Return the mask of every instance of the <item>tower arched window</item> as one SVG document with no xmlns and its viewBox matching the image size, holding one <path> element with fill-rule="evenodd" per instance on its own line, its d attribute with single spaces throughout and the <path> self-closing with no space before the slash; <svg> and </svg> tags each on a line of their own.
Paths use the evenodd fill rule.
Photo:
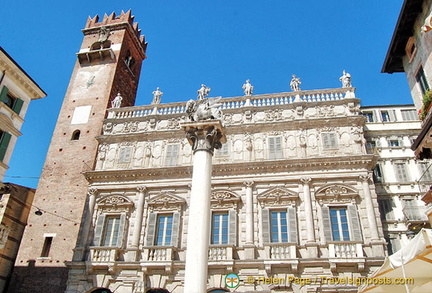
<svg viewBox="0 0 432 293">
<path fill-rule="evenodd" d="M 128 50 L 125 58 L 124 61 L 128 68 L 131 69 L 135 62 L 135 60 L 131 55 L 130 51 Z"/>
<path fill-rule="evenodd" d="M 81 134 L 80 130 L 75 130 L 72 135 L 71 140 L 79 140 L 80 136 L 80 132 Z"/>
</svg>

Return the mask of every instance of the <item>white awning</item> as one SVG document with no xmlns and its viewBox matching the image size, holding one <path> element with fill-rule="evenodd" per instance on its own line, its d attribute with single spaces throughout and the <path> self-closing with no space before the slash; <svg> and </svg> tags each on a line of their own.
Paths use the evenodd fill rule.
<svg viewBox="0 0 432 293">
<path fill-rule="evenodd" d="M 383 265 L 373 274 L 369 280 L 370 284 L 364 284 L 359 288 L 359 292 L 380 292 L 403 293 L 432 292 L 432 229 L 422 229 L 408 244 L 391 256 L 387 257 Z"/>
</svg>

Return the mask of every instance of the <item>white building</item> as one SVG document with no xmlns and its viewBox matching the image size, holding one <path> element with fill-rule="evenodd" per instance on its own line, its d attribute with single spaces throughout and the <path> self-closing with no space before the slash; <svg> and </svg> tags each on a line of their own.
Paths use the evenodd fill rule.
<svg viewBox="0 0 432 293">
<path fill-rule="evenodd" d="M 365 118 L 360 113 L 360 100 L 354 97 L 353 88 L 343 88 L 227 98 L 221 100 L 227 139 L 221 150 L 216 151 L 213 159 L 211 231 L 209 255 L 208 290 L 227 290 L 224 277 L 230 273 L 238 273 L 240 280 L 239 292 L 307 292 L 318 289 L 328 292 L 334 292 L 341 287 L 325 278 L 353 278 L 365 276 L 381 265 L 385 255 L 385 241 L 379 214 L 377 196 L 371 174 L 379 156 L 367 153 L 364 135 Z M 172 292 L 183 292 L 185 254 L 187 234 L 192 156 L 191 148 L 179 126 L 180 122 L 186 120 L 185 103 L 166 104 L 110 109 L 104 124 L 94 170 L 84 172 L 89 184 L 87 215 L 76 250 L 76 259 L 68 264 L 70 271 L 67 292 L 92 292 L 98 287 L 118 292 L 146 292 L 151 288 L 165 288 Z M 357 292 L 357 284 L 346 284 L 346 292 Z M 293 282 L 293 277 L 311 281 L 308 285 Z"/>
<path fill-rule="evenodd" d="M 389 254 L 395 252 L 408 243 L 409 238 L 419 231 L 423 227 L 428 226 L 428 221 L 425 212 L 425 206 L 421 198 L 424 193 L 424 188 L 428 188 L 432 183 L 432 175 L 429 171 L 430 160 L 417 160 L 411 147 L 421 128 L 414 105 L 393 105 L 391 106 L 370 106 L 362 107 L 361 111 L 367 120 L 365 128 L 365 137 L 367 141 L 367 149 L 369 153 L 376 153 L 379 157 L 374 172 L 374 177 L 385 237 L 389 245 Z"/>
</svg>

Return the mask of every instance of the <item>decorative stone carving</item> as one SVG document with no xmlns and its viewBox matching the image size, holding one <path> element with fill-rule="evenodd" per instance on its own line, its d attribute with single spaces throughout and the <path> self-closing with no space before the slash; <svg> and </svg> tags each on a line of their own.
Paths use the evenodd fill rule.
<svg viewBox="0 0 432 293">
<path fill-rule="evenodd" d="M 211 88 L 206 86 L 203 84 L 201 84 L 201 88 L 197 91 L 198 94 L 197 99 L 200 100 L 204 99 L 208 95 L 211 90 Z"/>
<path fill-rule="evenodd" d="M 127 133 L 136 132 L 138 129 L 138 121 L 132 121 L 128 122 L 125 122 L 124 124 L 123 133 Z"/>
<path fill-rule="evenodd" d="M 251 187 L 256 183 L 253 181 L 244 181 L 243 184 L 245 187 Z"/>
<path fill-rule="evenodd" d="M 250 96 L 254 93 L 253 92 L 254 87 L 250 84 L 250 80 L 248 78 L 245 83 L 242 87 L 244 91 L 245 96 Z"/>
<path fill-rule="evenodd" d="M 351 75 L 344 70 L 343 69 L 343 74 L 339 79 L 342 83 L 342 88 L 345 88 L 352 87 L 351 80 Z"/>
<path fill-rule="evenodd" d="M 100 29 L 98 38 L 98 42 L 102 43 L 108 40 L 108 39 L 110 35 L 110 31 L 106 26 L 102 26 Z"/>
<path fill-rule="evenodd" d="M 266 121 L 276 121 L 281 120 L 283 119 L 282 114 L 282 110 L 280 109 L 276 109 L 274 110 L 269 110 L 265 111 L 266 117 Z"/>
<path fill-rule="evenodd" d="M 290 83 L 291 90 L 295 92 L 300 91 L 301 91 L 300 86 L 301 83 L 300 78 L 296 77 L 295 73 L 294 75 L 293 73 Z"/>
<path fill-rule="evenodd" d="M 161 92 L 159 87 L 158 86 L 156 90 L 152 92 L 153 96 L 153 99 L 151 103 L 153 105 L 160 104 L 161 100 L 161 96 L 163 95 L 163 92 Z"/>
<path fill-rule="evenodd" d="M 358 190 L 346 185 L 338 184 L 327 185 L 322 187 L 317 190 L 315 196 L 319 200 L 320 204 L 327 203 L 349 203 L 354 201 L 354 198 L 358 196 Z"/>
<path fill-rule="evenodd" d="M 189 100 L 186 105 L 186 112 L 190 121 L 197 121 L 213 119 L 220 119 L 222 116 L 222 111 L 217 108 L 222 105 L 218 103 L 222 97 L 216 97 L 214 98 L 202 98 L 197 101 L 193 100 Z"/>
<path fill-rule="evenodd" d="M 303 177 L 299 180 L 305 185 L 309 185 L 311 183 L 312 179 L 311 177 Z"/>
<path fill-rule="evenodd" d="M 171 118 L 173 119 L 169 119 L 168 122 L 167 129 L 179 129 L 180 127 L 180 118 Z"/>
<path fill-rule="evenodd" d="M 112 211 L 120 212 L 122 211 L 126 212 L 130 212 L 134 205 L 126 196 L 120 195 L 109 195 L 103 197 L 97 201 L 98 210 L 99 209 L 103 211 L 103 212 Z"/>
<path fill-rule="evenodd" d="M 360 175 L 359 177 L 362 182 L 369 182 L 367 181 L 371 180 L 372 176 L 369 174 L 365 175 Z"/>
<path fill-rule="evenodd" d="M 239 201 L 240 203 L 241 199 L 241 198 L 233 193 L 233 192 L 225 190 L 219 190 L 217 191 L 213 191 L 211 194 L 211 206 L 214 208 L 236 208 Z"/>
<path fill-rule="evenodd" d="M 257 198 L 263 207 L 272 206 L 283 206 L 294 205 L 296 200 L 298 199 L 298 193 L 292 191 L 284 188 L 278 187 L 276 187 L 271 189 L 260 194 Z"/>
<path fill-rule="evenodd" d="M 151 212 L 158 211 L 181 211 L 184 204 L 185 206 L 186 202 L 183 198 L 182 198 L 170 193 L 164 193 L 150 199 L 148 202 L 148 205 Z"/>
<path fill-rule="evenodd" d="M 113 123 L 109 122 L 107 124 L 106 122 L 103 126 L 104 135 L 105 134 L 110 134 L 112 132 L 113 128 Z"/>
<path fill-rule="evenodd" d="M 98 190 L 97 188 L 92 187 L 88 189 L 88 194 L 91 195 L 96 195 L 96 194 Z"/>
<path fill-rule="evenodd" d="M 122 101 L 123 99 L 119 92 L 116 97 L 112 100 L 112 103 L 111 101 L 112 108 L 120 108 L 121 106 Z"/>
</svg>

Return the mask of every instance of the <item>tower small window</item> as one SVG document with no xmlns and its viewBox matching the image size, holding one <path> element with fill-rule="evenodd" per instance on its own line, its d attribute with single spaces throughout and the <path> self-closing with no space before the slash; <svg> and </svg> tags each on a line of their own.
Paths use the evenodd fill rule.
<svg viewBox="0 0 432 293">
<path fill-rule="evenodd" d="M 53 237 L 45 237 L 43 248 L 41 253 L 41 257 L 48 257 L 51 248 Z"/>
<path fill-rule="evenodd" d="M 71 140 L 79 140 L 80 136 L 80 130 L 75 130 L 72 135 Z"/>
<path fill-rule="evenodd" d="M 128 68 L 131 69 L 135 62 L 135 60 L 131 55 L 130 51 L 128 50 L 125 58 L 124 61 Z"/>
</svg>

